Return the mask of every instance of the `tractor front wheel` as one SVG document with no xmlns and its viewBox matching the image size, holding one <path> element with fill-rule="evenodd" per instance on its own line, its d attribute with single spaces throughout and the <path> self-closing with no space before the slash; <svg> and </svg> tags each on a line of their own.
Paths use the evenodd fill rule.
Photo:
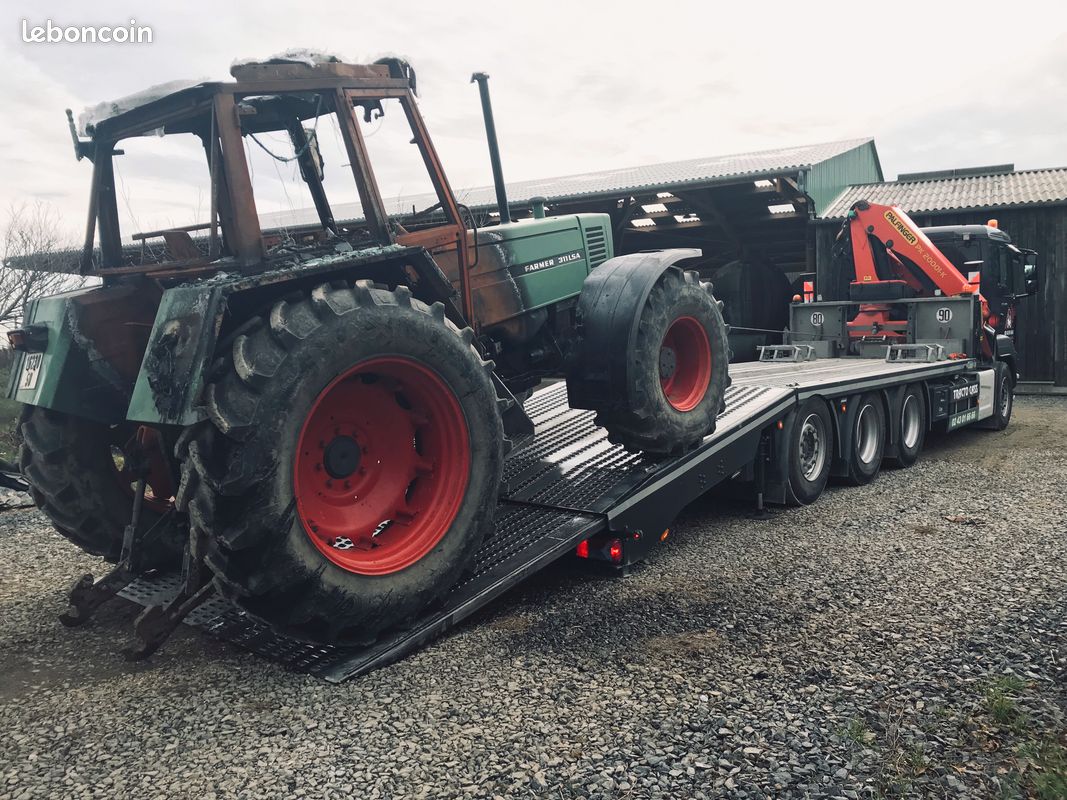
<svg viewBox="0 0 1067 800">
<path fill-rule="evenodd" d="M 314 642 L 350 644 L 371 641 L 384 629 L 408 619 L 445 593 L 460 577 L 491 527 L 502 466 L 503 431 L 488 363 L 478 355 L 469 330 L 461 331 L 445 318 L 443 305 L 425 306 L 403 286 L 389 292 L 362 280 L 353 287 L 321 286 L 302 301 L 279 301 L 267 317 L 246 324 L 220 359 L 205 395 L 210 422 L 186 439 L 181 496 L 193 524 L 209 534 L 208 561 L 225 596 L 288 635 Z"/>
<path fill-rule="evenodd" d="M 632 450 L 661 455 L 681 453 L 699 444 L 702 439 L 714 431 L 717 417 L 725 408 L 725 392 L 730 383 L 728 372 L 729 350 L 726 326 L 710 283 L 701 283 L 697 273 L 672 268 L 664 272 L 640 310 L 635 346 L 628 354 L 628 379 L 618 397 L 612 397 L 610 407 L 598 409 L 596 423 L 607 429 L 610 439 Z"/>
</svg>

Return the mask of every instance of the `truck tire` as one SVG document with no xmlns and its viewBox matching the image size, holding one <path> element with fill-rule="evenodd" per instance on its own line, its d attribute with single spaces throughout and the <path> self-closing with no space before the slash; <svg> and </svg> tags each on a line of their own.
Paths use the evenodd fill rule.
<svg viewBox="0 0 1067 800">
<path fill-rule="evenodd" d="M 913 384 L 906 387 L 902 397 L 898 419 L 894 422 L 897 445 L 896 456 L 887 459 L 888 464 L 900 468 L 911 467 L 917 460 L 924 444 L 927 425 L 927 418 L 924 393 L 918 384 Z"/>
<path fill-rule="evenodd" d="M 390 292 L 361 280 L 352 287 L 320 286 L 303 299 L 278 302 L 267 316 L 245 324 L 217 363 L 204 394 L 209 420 L 184 438 L 183 484 L 178 499 L 188 510 L 191 525 L 208 534 L 207 560 L 220 591 L 239 606 L 290 636 L 317 643 L 364 644 L 383 630 L 412 617 L 449 590 L 467 567 L 492 525 L 502 467 L 503 429 L 491 376 L 492 363 L 480 359 L 470 329 L 461 331 L 446 319 L 442 303 L 430 307 L 413 298 L 405 285 Z"/>
<path fill-rule="evenodd" d="M 985 427 L 994 430 L 1005 430 L 1010 423 L 1014 402 L 1014 374 L 1009 364 L 1003 361 L 996 361 L 995 366 L 995 386 L 994 409 L 993 415 L 986 422 Z"/>
<path fill-rule="evenodd" d="M 817 500 L 825 488 L 829 475 L 833 458 L 833 443 L 832 422 L 829 410 L 822 399 L 813 397 L 804 401 L 795 414 L 787 439 L 787 464 L 788 468 L 787 503 L 794 506 L 811 504 Z"/>
<path fill-rule="evenodd" d="M 19 429 L 21 442 L 19 463 L 34 502 L 61 534 L 87 553 L 114 563 L 120 558 L 125 527 L 130 523 L 133 501 L 132 478 L 121 473 L 112 453 L 123 437 L 115 435 L 117 429 L 83 418 L 33 406 L 24 406 Z M 178 562 L 185 542 L 174 525 L 146 544 L 142 554 L 142 564 L 146 569 L 167 567 Z M 146 530 L 158 521 L 169 504 L 169 497 L 152 500 L 149 496 L 142 508 L 141 531 Z"/>
<path fill-rule="evenodd" d="M 851 420 L 851 446 L 847 455 L 848 472 L 845 478 L 846 482 L 855 486 L 868 484 L 876 478 L 881 466 L 886 436 L 885 413 L 880 397 L 873 392 L 861 396 L 857 404 Z"/>
<path fill-rule="evenodd" d="M 692 448 L 715 429 L 717 415 L 725 409 L 725 392 L 729 384 L 728 367 L 729 357 L 728 332 L 710 283 L 701 283 L 696 272 L 667 269 L 655 284 L 641 312 L 635 346 L 629 356 L 628 384 L 625 388 L 625 402 L 597 412 L 596 423 L 608 431 L 609 439 L 632 450 L 659 455 L 677 454 Z"/>
</svg>

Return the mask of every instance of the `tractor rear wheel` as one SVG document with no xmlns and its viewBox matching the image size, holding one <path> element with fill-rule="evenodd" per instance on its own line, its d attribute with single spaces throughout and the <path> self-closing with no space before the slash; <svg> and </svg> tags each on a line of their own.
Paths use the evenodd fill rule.
<svg viewBox="0 0 1067 800">
<path fill-rule="evenodd" d="M 717 416 L 725 409 L 725 392 L 730 382 L 728 374 L 729 350 L 726 325 L 723 320 L 720 303 L 714 298 L 711 283 L 701 283 L 696 272 L 668 268 L 654 286 L 641 311 L 635 347 L 629 355 L 628 384 L 625 388 L 625 402 L 597 412 L 597 424 L 606 428 L 610 439 L 633 450 L 662 455 L 680 453 L 695 446 L 714 430 Z"/>
<path fill-rule="evenodd" d="M 140 432 L 132 425 L 109 426 L 83 418 L 33 406 L 25 406 L 20 423 L 20 468 L 30 487 L 31 497 L 60 533 L 86 552 L 115 563 L 121 554 L 124 531 L 132 516 L 134 478 L 123 466 L 122 452 Z M 150 468 L 140 527 L 143 532 L 156 523 L 171 505 L 173 492 L 169 471 L 162 451 L 149 454 Z M 146 544 L 141 563 L 146 568 L 161 568 L 177 563 L 185 542 L 174 526 Z"/>
<path fill-rule="evenodd" d="M 389 292 L 362 280 L 353 287 L 321 286 L 303 300 L 278 302 L 266 318 L 246 323 L 217 363 L 205 395 L 210 422 L 186 438 L 181 501 L 188 509 L 191 524 L 209 534 L 207 560 L 223 593 L 247 611 L 294 637 L 321 643 L 365 644 L 386 628 L 410 618 L 447 591 L 460 577 L 492 526 L 503 459 L 503 430 L 491 377 L 492 364 L 478 356 L 470 330 L 461 331 L 445 318 L 443 305 L 425 306 L 403 286 Z"/>
</svg>

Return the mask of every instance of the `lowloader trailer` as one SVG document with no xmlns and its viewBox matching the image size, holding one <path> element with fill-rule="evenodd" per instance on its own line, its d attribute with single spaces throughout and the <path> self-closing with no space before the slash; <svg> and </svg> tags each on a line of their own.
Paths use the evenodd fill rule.
<svg viewBox="0 0 1067 800">
<path fill-rule="evenodd" d="M 873 480 L 884 462 L 907 466 L 915 462 L 929 430 L 951 431 L 970 424 L 999 427 L 1010 417 L 1010 402 L 998 418 L 992 369 L 981 369 L 974 359 L 948 359 L 936 345 L 894 345 L 886 357 L 814 358 L 810 344 L 766 348 L 761 361 L 731 366 L 733 381 L 714 433 L 688 454 L 667 460 L 653 459 L 610 443 L 591 412 L 569 408 L 565 384 L 558 383 L 536 392 L 524 403 L 536 432 L 505 461 L 503 487 L 496 512 L 496 530 L 474 557 L 474 568 L 435 606 L 405 627 L 393 630 L 366 647 L 342 647 L 305 643 L 280 635 L 219 597 L 207 601 L 188 615 L 186 622 L 289 667 L 338 683 L 392 663 L 430 642 L 537 571 L 570 553 L 623 575 L 666 539 L 676 516 L 688 504 L 726 480 L 750 482 L 760 503 L 801 504 L 815 502 L 830 478 L 858 485 Z M 124 597 L 149 607 L 167 603 L 181 583 L 173 573 L 140 578 L 121 593 Z M 794 319 L 820 313 L 820 303 L 794 306 Z"/>
<path fill-rule="evenodd" d="M 336 680 L 393 660 L 437 634 L 565 552 L 622 572 L 657 546 L 684 505 L 726 479 L 751 484 L 760 503 L 814 503 L 831 476 L 858 485 L 874 480 L 884 459 L 906 467 L 918 457 L 927 429 L 1007 425 L 1016 375 L 1013 333 L 1016 300 L 1037 289 L 1036 260 L 992 225 L 921 230 L 898 208 L 857 202 L 841 230 L 834 263 L 854 274 L 847 299 L 793 304 L 787 345 L 764 349 L 760 363 L 731 368 L 722 304 L 691 266 L 701 251 L 681 248 L 616 255 L 609 214 L 546 215 L 543 202 L 528 221 L 510 217 L 485 74 L 476 73 L 501 221 L 486 228 L 456 199 L 418 107 L 412 65 L 393 57 L 361 65 L 299 54 L 231 66 L 233 81 L 162 87 L 90 110 L 78 131 L 68 110 L 75 156 L 93 165 L 85 243 L 75 258 L 12 258 L 6 267 L 70 271 L 97 280 L 79 290 L 31 300 L 8 340 L 17 354 L 7 396 L 21 403 L 19 477 L 62 537 L 115 565 L 103 576 L 84 575 L 71 587 L 64 625 L 81 625 L 117 593 L 144 602 L 128 657 L 148 658 L 185 619 Z M 117 203 L 125 148 L 157 142 L 160 134 L 202 151 L 210 214 L 189 225 L 131 233 Z M 402 127 L 398 140 L 423 166 L 438 202 L 390 212 L 366 140 L 386 113 Z M 314 204 L 316 221 L 276 229 L 260 223 L 251 143 L 291 167 L 292 184 Z M 346 184 L 360 196 L 362 218 L 338 219 L 334 203 Z M 331 137 L 341 150 L 326 157 L 320 146 Z M 319 122 L 337 133 L 319 141 Z"/>
</svg>

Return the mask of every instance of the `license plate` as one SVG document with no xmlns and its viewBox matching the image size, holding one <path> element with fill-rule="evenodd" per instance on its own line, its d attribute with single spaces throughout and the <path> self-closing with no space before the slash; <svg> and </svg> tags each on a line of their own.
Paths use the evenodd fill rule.
<svg viewBox="0 0 1067 800">
<path fill-rule="evenodd" d="M 36 388 L 41 370 L 43 361 L 43 354 L 39 353 L 28 353 L 24 360 L 18 390 L 31 390 Z"/>
</svg>

